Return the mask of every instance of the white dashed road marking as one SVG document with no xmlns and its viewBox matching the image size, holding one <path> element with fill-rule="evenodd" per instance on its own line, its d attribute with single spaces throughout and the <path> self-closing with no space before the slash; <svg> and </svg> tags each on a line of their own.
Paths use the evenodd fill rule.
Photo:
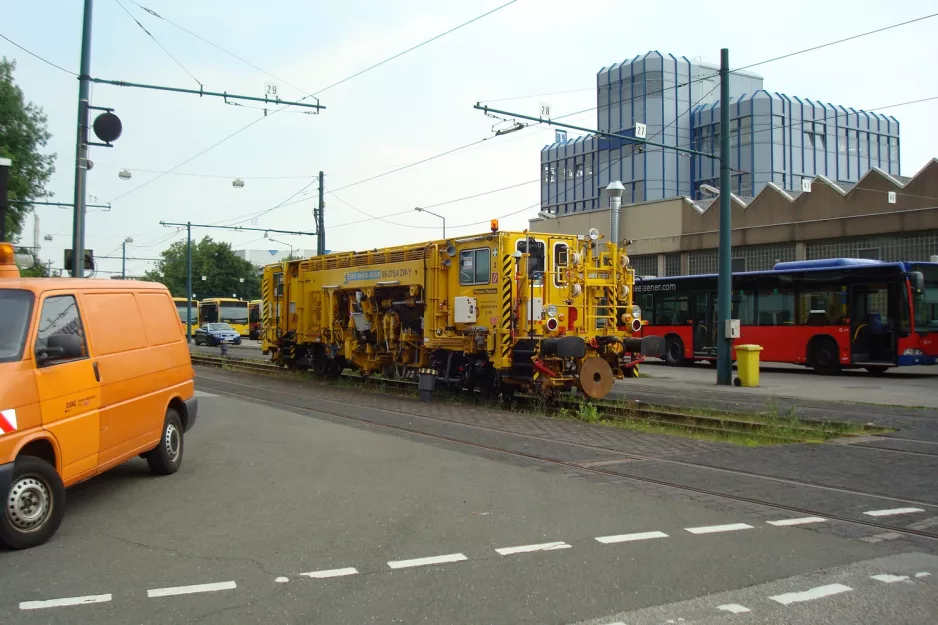
<svg viewBox="0 0 938 625">
<path fill-rule="evenodd" d="M 511 555 L 521 553 L 540 551 L 545 551 L 562 549 L 566 549 L 572 546 L 564 542 L 550 542 L 552 543 L 537 544 L 503 548 L 496 549 L 496 552 L 500 555 Z"/>
<path fill-rule="evenodd" d="M 289 582 L 289 578 L 287 577 L 280 576 L 275 579 L 275 582 L 280 583 L 285 583 Z"/>
<path fill-rule="evenodd" d="M 87 604 L 108 602 L 112 600 L 112 594 L 84 596 L 37 601 L 26 601 L 19 604 L 20 610 L 33 610 L 57 607 L 73 606 Z"/>
<path fill-rule="evenodd" d="M 703 534 L 752 529 L 753 526 L 743 523 L 734 523 L 736 524 L 731 524 L 711 526 L 707 526 L 688 528 L 684 528 L 689 532 L 693 534 Z"/>
<path fill-rule="evenodd" d="M 734 614 L 738 614 L 750 612 L 750 609 L 746 607 L 739 604 L 726 604 L 724 605 L 717 606 L 718 610 L 726 611 L 730 612 Z"/>
<path fill-rule="evenodd" d="M 664 538 L 668 537 L 668 534 L 658 531 L 652 531 L 650 532 L 646 532 L 597 537 L 596 538 L 597 541 L 604 544 L 609 544 L 644 540 L 656 538 Z"/>
<path fill-rule="evenodd" d="M 464 554 L 459 553 L 422 558 L 408 560 L 394 561 L 389 561 L 388 566 L 393 569 L 398 569 L 438 564 L 450 563 L 464 561 L 468 559 Z"/>
<path fill-rule="evenodd" d="M 806 517 L 790 519 L 786 519 L 771 521 L 767 521 L 768 524 L 775 526 L 792 526 L 805 524 L 826 522 L 825 518 L 813 516 L 814 517 Z"/>
<path fill-rule="evenodd" d="M 189 594 L 220 591 L 225 590 L 232 590 L 238 588 L 234 581 L 223 582 L 195 585 L 154 589 L 147 590 L 147 595 L 151 598 Z"/>
<path fill-rule="evenodd" d="M 318 579 L 346 576 L 358 574 L 358 569 L 351 567 L 345 568 L 328 570 L 300 573 L 301 576 Z"/>
<path fill-rule="evenodd" d="M 924 510 L 920 508 L 906 507 L 908 508 L 902 508 L 890 509 L 867 511 L 862 513 L 869 516 L 878 517 L 913 513 L 924 512 Z"/>
<path fill-rule="evenodd" d="M 931 575 L 929 572 L 920 572 L 915 574 L 916 579 L 917 578 L 922 578 L 927 577 Z"/>
<path fill-rule="evenodd" d="M 870 576 L 872 579 L 886 583 L 894 583 L 898 582 L 907 581 L 910 579 L 909 576 L 901 575 L 883 574 L 879 574 Z"/>
<path fill-rule="evenodd" d="M 194 393 L 195 397 L 202 398 L 211 398 L 219 396 L 217 395 L 202 391 L 196 390 Z"/>
<path fill-rule="evenodd" d="M 769 598 L 783 605 L 788 605 L 794 603 L 809 601 L 854 590 L 850 587 L 842 584 L 831 584 L 810 589 L 806 591 L 800 592 L 787 593 L 771 597 Z"/>
</svg>

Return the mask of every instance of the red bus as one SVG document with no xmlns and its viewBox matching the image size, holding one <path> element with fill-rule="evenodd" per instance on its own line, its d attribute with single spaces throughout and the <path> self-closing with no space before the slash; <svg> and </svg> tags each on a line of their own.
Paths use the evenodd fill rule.
<svg viewBox="0 0 938 625">
<path fill-rule="evenodd" d="M 772 271 L 735 273 L 732 286 L 732 318 L 740 320 L 741 336 L 733 343 L 761 345 L 761 361 L 803 364 L 829 376 L 847 368 L 864 368 L 877 374 L 897 366 L 938 364 L 938 263 L 912 262 L 886 262 L 862 259 L 829 259 L 777 263 Z M 635 278 L 635 297 L 646 323 L 642 333 L 666 338 L 666 363 L 675 366 L 717 359 L 717 275 L 696 275 L 664 278 Z"/>
</svg>

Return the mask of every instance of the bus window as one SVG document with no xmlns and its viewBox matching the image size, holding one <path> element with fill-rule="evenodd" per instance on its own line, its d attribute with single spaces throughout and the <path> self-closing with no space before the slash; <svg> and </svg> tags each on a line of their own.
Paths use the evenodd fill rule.
<svg viewBox="0 0 938 625">
<path fill-rule="evenodd" d="M 636 293 L 634 302 L 639 305 L 642 310 L 642 317 L 649 322 L 648 323 L 653 325 L 661 322 L 655 317 L 654 294 L 650 293 Z"/>
<path fill-rule="evenodd" d="M 685 294 L 658 294 L 655 298 L 654 313 L 657 325 L 686 325 L 690 320 L 688 296 L 685 292 Z"/>
<path fill-rule="evenodd" d="M 220 306 L 220 321 L 231 324 L 244 324 L 248 323 L 248 309 L 247 302 L 222 302 Z"/>
<path fill-rule="evenodd" d="M 756 325 L 755 307 L 756 299 L 755 292 L 751 291 L 741 291 L 733 297 L 733 318 L 739 319 L 741 325 Z"/>
<path fill-rule="evenodd" d="M 924 292 L 914 300 L 915 312 L 915 328 L 917 332 L 938 332 L 938 267 L 930 266 L 918 266 L 917 270 L 922 272 L 924 276 Z"/>
<path fill-rule="evenodd" d="M 819 326 L 824 325 L 839 325 L 844 324 L 847 317 L 847 310 L 846 291 L 839 287 L 832 287 L 825 289 L 805 291 L 799 294 L 799 309 L 798 324 L 803 325 Z"/>
<path fill-rule="evenodd" d="M 793 293 L 776 290 L 760 290 L 758 294 L 758 325 L 763 326 L 793 325 L 795 320 L 795 298 Z"/>
</svg>

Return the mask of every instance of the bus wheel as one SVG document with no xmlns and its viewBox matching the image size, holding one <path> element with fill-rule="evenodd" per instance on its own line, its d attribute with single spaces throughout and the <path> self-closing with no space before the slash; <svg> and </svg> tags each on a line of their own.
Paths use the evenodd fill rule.
<svg viewBox="0 0 938 625">
<path fill-rule="evenodd" d="M 820 375 L 837 375 L 840 371 L 840 367 L 837 344 L 830 337 L 813 342 L 810 348 L 809 361 L 813 369 Z"/>
<path fill-rule="evenodd" d="M 877 375 L 881 375 L 885 373 L 890 367 L 886 366 L 867 366 L 863 368 L 871 374 Z"/>
<path fill-rule="evenodd" d="M 45 543 L 56 532 L 64 517 L 65 509 L 65 488 L 53 465 L 39 458 L 25 455 L 19 457 L 15 462 L 10 489 L 6 496 L 4 510 L 0 515 L 0 542 L 12 549 L 25 549 Z"/>
<path fill-rule="evenodd" d="M 683 366 L 686 362 L 684 354 L 684 345 L 682 340 L 676 336 L 670 336 L 666 338 L 666 350 L 664 360 L 670 366 Z"/>
</svg>

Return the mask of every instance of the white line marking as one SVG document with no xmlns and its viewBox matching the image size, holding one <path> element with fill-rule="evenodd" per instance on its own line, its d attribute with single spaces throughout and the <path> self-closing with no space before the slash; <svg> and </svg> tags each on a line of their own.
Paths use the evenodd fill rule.
<svg viewBox="0 0 938 625">
<path fill-rule="evenodd" d="M 464 554 L 459 553 L 422 558 L 408 560 L 394 561 L 389 561 L 388 566 L 393 569 L 398 569 L 437 564 L 450 563 L 464 561 L 468 559 Z"/>
<path fill-rule="evenodd" d="M 886 533 L 877 534 L 872 536 L 860 538 L 860 540 L 866 542 L 871 543 L 875 543 L 902 538 L 902 535 L 894 532 L 884 532 Z"/>
<path fill-rule="evenodd" d="M 931 575 L 929 572 L 920 572 L 915 574 L 916 579 L 917 578 L 922 578 L 927 577 Z"/>
<path fill-rule="evenodd" d="M 901 575 L 883 574 L 879 574 L 870 576 L 872 579 L 886 583 L 894 583 L 898 582 L 907 581 L 910 579 L 909 576 Z"/>
<path fill-rule="evenodd" d="M 821 517 L 803 517 L 801 518 L 786 519 L 771 521 L 767 521 L 768 524 L 775 526 L 792 526 L 805 524 L 826 522 L 826 519 Z"/>
<path fill-rule="evenodd" d="M 608 544 L 626 542 L 668 537 L 668 535 L 659 531 L 652 531 L 650 532 L 646 532 L 617 535 L 598 537 L 596 539 L 599 543 Z"/>
<path fill-rule="evenodd" d="M 896 515 L 920 512 L 924 512 L 924 510 L 920 508 L 906 507 L 908 508 L 900 508 L 879 510 L 867 511 L 862 514 L 875 517 Z"/>
<path fill-rule="evenodd" d="M 736 614 L 746 613 L 752 611 L 746 607 L 739 604 L 726 604 L 724 605 L 717 606 L 717 610 L 727 611 Z"/>
<path fill-rule="evenodd" d="M 703 534 L 733 531 L 748 529 L 752 529 L 754 526 L 742 523 L 737 523 L 735 524 L 728 524 L 724 525 L 708 526 L 685 528 L 688 532 L 695 534 Z"/>
<path fill-rule="evenodd" d="M 185 586 L 154 589 L 147 590 L 147 594 L 149 598 L 163 597 L 170 596 L 227 590 L 237 589 L 237 585 L 233 580 L 226 582 L 222 582 Z"/>
<path fill-rule="evenodd" d="M 571 548 L 571 545 L 564 542 L 553 542 L 549 543 L 539 544 L 521 546 L 495 549 L 499 555 L 511 555 L 521 553 L 540 551 L 545 551 Z"/>
<path fill-rule="evenodd" d="M 275 579 L 275 582 L 280 583 L 285 583 L 289 582 L 289 578 L 287 577 L 280 576 Z"/>
<path fill-rule="evenodd" d="M 198 390 L 197 389 L 194 393 L 195 396 L 201 398 L 209 398 L 218 397 L 218 395 Z"/>
<path fill-rule="evenodd" d="M 104 594 L 102 595 L 84 596 L 36 601 L 26 601 L 19 604 L 20 610 L 32 610 L 49 608 L 108 602 L 112 600 L 112 594 Z"/>
<path fill-rule="evenodd" d="M 813 600 L 853 590 L 851 587 L 840 584 L 833 584 L 814 588 L 801 592 L 788 593 L 771 597 L 769 598 L 783 605 Z"/>
<path fill-rule="evenodd" d="M 358 569 L 350 567 L 346 568 L 300 573 L 301 576 L 318 579 L 322 579 L 336 577 L 353 575 L 358 574 Z"/>
</svg>

